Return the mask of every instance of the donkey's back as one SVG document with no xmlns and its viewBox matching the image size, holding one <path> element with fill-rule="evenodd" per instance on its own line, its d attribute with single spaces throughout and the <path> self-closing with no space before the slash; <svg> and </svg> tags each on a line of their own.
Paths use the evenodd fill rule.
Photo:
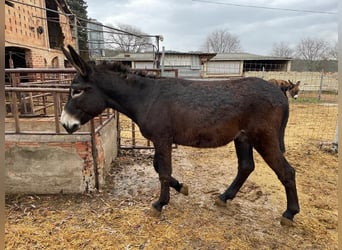
<svg viewBox="0 0 342 250">
<path fill-rule="evenodd" d="M 274 131 L 274 136 L 281 141 L 281 147 L 283 151 L 283 132 L 285 128 L 288 116 L 288 102 L 286 98 L 278 88 L 259 78 L 242 78 L 237 80 L 227 81 L 191 81 L 171 79 L 164 79 L 160 81 L 159 87 L 158 96 L 146 117 L 149 122 L 145 127 L 143 123 L 139 125 L 144 136 L 152 140 L 156 140 L 156 137 L 170 136 L 175 144 L 200 147 L 212 147 L 223 146 L 231 141 L 243 132 L 249 137 L 251 141 L 257 141 L 258 136 L 263 136 L 262 132 Z M 153 118 L 158 117 L 158 120 Z"/>
</svg>

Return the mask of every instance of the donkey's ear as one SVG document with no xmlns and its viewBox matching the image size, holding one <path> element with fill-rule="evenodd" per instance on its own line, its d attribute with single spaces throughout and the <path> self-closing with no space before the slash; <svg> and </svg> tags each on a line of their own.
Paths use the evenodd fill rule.
<svg viewBox="0 0 342 250">
<path fill-rule="evenodd" d="M 71 64 L 73 64 L 73 60 L 69 52 L 62 46 L 61 48 L 63 53 L 67 59 Z"/>
<path fill-rule="evenodd" d="M 71 45 L 69 45 L 67 46 L 70 52 L 70 53 L 63 48 L 62 49 L 63 52 L 66 57 L 69 61 L 75 68 L 83 77 L 87 77 L 89 75 L 90 71 L 91 70 L 89 66 L 77 53 Z"/>
</svg>

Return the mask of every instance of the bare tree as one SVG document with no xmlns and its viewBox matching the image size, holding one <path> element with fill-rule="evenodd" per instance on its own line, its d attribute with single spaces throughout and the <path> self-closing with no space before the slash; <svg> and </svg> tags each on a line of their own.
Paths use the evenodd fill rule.
<svg viewBox="0 0 342 250">
<path fill-rule="evenodd" d="M 330 59 L 337 60 L 338 56 L 338 43 L 337 40 L 333 46 L 332 45 L 329 51 L 329 53 Z"/>
<path fill-rule="evenodd" d="M 291 57 L 293 55 L 294 51 L 289 45 L 287 42 L 281 42 L 279 43 L 275 43 L 273 44 L 272 53 L 273 56 L 286 57 Z"/>
<path fill-rule="evenodd" d="M 140 52 L 144 50 L 152 50 L 153 44 L 150 37 L 148 37 L 146 33 L 143 32 L 139 29 L 130 25 L 123 24 L 119 24 L 116 28 L 126 32 L 111 32 L 107 33 L 106 42 L 109 46 L 119 51 L 129 53 Z"/>
<path fill-rule="evenodd" d="M 207 52 L 224 53 L 230 53 L 237 52 L 241 51 L 241 47 L 239 37 L 232 34 L 226 29 L 220 29 L 222 30 L 218 30 L 214 31 L 208 35 L 202 47 L 203 50 Z"/>
<path fill-rule="evenodd" d="M 304 60 L 306 64 L 308 70 L 313 71 L 320 70 L 320 62 L 323 60 L 327 59 L 329 50 L 329 44 L 325 41 L 322 39 L 313 39 L 308 37 L 301 40 L 299 44 L 297 45 L 296 49 L 296 53 L 299 58 Z"/>
</svg>

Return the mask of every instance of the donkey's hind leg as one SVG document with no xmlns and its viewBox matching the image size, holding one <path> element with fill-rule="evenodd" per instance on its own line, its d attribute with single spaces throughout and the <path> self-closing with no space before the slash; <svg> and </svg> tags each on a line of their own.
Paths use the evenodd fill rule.
<svg viewBox="0 0 342 250">
<path fill-rule="evenodd" d="M 224 193 L 219 196 L 214 204 L 221 206 L 226 206 L 227 200 L 232 200 L 236 195 L 239 190 L 248 177 L 254 169 L 253 149 L 249 141 L 247 136 L 242 132 L 234 141 L 237 156 L 238 160 L 238 170 L 237 175 L 234 180 Z"/>
<path fill-rule="evenodd" d="M 278 144 L 276 143 L 272 146 L 267 144 L 259 145 L 255 146 L 256 150 L 258 151 L 265 161 L 272 169 L 276 174 L 278 178 L 285 188 L 287 200 L 287 210 L 283 213 L 282 217 L 281 224 L 292 224 L 293 219 L 295 214 L 299 213 L 299 205 L 296 187 L 295 174 L 295 170 L 288 162 L 281 151 L 276 145 Z"/>
</svg>

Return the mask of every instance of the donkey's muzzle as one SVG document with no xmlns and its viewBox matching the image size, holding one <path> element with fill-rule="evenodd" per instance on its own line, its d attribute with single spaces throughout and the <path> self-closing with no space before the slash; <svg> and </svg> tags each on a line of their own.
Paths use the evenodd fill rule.
<svg viewBox="0 0 342 250">
<path fill-rule="evenodd" d="M 75 124 L 70 127 L 64 124 L 63 125 L 63 126 L 68 133 L 71 134 L 78 130 L 80 127 L 80 125 L 76 124 Z"/>
<path fill-rule="evenodd" d="M 69 114 L 69 113 L 64 110 L 63 110 L 60 121 L 63 126 L 68 133 L 71 134 L 79 129 L 81 125 L 80 121 L 74 117 L 75 116 Z"/>
</svg>

